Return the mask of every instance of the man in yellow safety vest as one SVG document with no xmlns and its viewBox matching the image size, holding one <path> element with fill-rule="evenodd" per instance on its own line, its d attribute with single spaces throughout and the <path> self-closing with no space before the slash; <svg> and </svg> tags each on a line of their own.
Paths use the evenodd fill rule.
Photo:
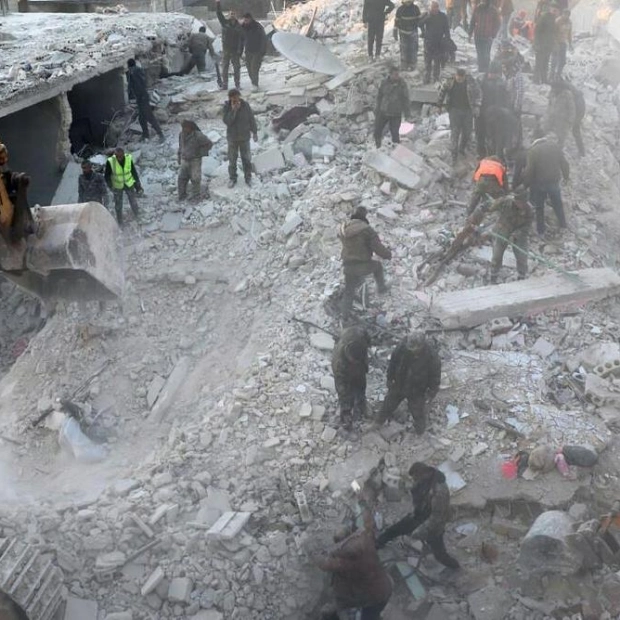
<svg viewBox="0 0 620 620">
<path fill-rule="evenodd" d="M 123 148 L 117 147 L 112 156 L 108 158 L 106 165 L 105 176 L 106 183 L 112 192 L 114 197 L 114 201 L 117 220 L 119 225 L 123 225 L 123 193 L 127 194 L 132 212 L 137 219 L 139 216 L 139 211 L 137 199 L 137 194 L 143 192 L 137 171 L 131 155 L 124 152 Z"/>
</svg>

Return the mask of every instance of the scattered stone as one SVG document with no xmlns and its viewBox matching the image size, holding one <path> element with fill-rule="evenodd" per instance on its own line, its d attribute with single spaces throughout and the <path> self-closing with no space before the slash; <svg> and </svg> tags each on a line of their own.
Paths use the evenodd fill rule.
<svg viewBox="0 0 620 620">
<path fill-rule="evenodd" d="M 183 384 L 190 370 L 190 360 L 184 356 L 178 361 L 162 389 L 149 417 L 151 421 L 158 423 L 163 420 L 168 410 L 174 401 L 176 395 Z"/>
<path fill-rule="evenodd" d="M 96 601 L 82 599 L 71 596 L 69 596 L 66 601 L 64 620 L 97 620 L 98 614 L 98 605 Z"/>
<path fill-rule="evenodd" d="M 308 402 L 304 402 L 300 408 L 299 413 L 299 417 L 303 418 L 307 418 L 311 416 L 312 414 L 312 404 Z"/>
<path fill-rule="evenodd" d="M 193 589 L 193 581 L 189 578 L 185 577 L 183 578 L 173 578 L 170 582 L 167 599 L 171 602 L 176 603 L 188 604 L 190 600 L 190 596 Z"/>
<path fill-rule="evenodd" d="M 272 148 L 253 156 L 253 164 L 257 174 L 263 174 L 284 168 L 286 166 L 282 152 L 279 148 Z"/>
<path fill-rule="evenodd" d="M 365 483 L 372 475 L 379 465 L 381 458 L 376 452 L 368 449 L 363 449 L 353 454 L 343 462 L 333 465 L 328 470 L 329 488 L 333 491 L 344 491 L 349 489 L 352 482 L 356 480 L 362 489 Z"/>
<path fill-rule="evenodd" d="M 217 540 L 229 540 L 235 538 L 247 523 L 250 520 L 251 512 L 234 512 L 225 512 L 207 532 L 207 538 Z"/>
<path fill-rule="evenodd" d="M 152 592 L 154 592 L 159 585 L 163 580 L 165 576 L 164 572 L 162 568 L 158 566 L 148 578 L 145 582 L 141 589 L 142 596 L 146 596 Z"/>
<path fill-rule="evenodd" d="M 539 337 L 534 344 L 532 348 L 532 352 L 538 355 L 543 358 L 546 358 L 553 354 L 555 350 L 555 346 L 550 342 L 542 337 Z"/>
<path fill-rule="evenodd" d="M 334 339 L 331 335 L 324 332 L 316 332 L 310 335 L 310 341 L 311 345 L 320 350 L 327 351 L 333 351 L 335 344 Z"/>
<path fill-rule="evenodd" d="M 331 427 L 327 426 L 326 425 L 321 436 L 322 440 L 328 443 L 330 443 L 336 438 L 337 434 L 337 430 Z"/>
<path fill-rule="evenodd" d="M 180 228 L 183 217 L 183 212 L 174 212 L 172 213 L 165 213 L 162 219 L 160 224 L 160 228 L 162 232 L 175 232 Z"/>
<path fill-rule="evenodd" d="M 292 210 L 287 213 L 285 220 L 280 229 L 280 234 L 285 237 L 287 237 L 297 228 L 302 225 L 303 221 L 301 217 L 297 212 Z"/>
<path fill-rule="evenodd" d="M 508 590 L 499 586 L 489 585 L 468 596 L 469 609 L 475 620 L 503 620 L 512 603 L 512 599 Z"/>
</svg>

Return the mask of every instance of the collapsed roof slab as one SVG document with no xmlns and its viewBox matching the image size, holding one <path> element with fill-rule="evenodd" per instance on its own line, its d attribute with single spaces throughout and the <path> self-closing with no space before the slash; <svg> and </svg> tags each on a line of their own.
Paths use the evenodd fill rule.
<svg viewBox="0 0 620 620">
<path fill-rule="evenodd" d="M 609 268 L 594 268 L 574 272 L 568 275 L 556 273 L 542 277 L 440 294 L 433 299 L 430 310 L 432 316 L 440 320 L 443 326 L 449 329 L 474 327 L 496 318 L 505 317 L 511 318 L 545 311 L 554 308 L 581 304 L 620 294 L 620 276 Z"/>
</svg>

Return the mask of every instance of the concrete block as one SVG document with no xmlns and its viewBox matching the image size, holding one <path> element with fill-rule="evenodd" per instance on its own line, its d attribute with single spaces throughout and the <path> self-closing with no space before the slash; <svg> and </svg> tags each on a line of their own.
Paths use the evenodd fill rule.
<svg viewBox="0 0 620 620">
<path fill-rule="evenodd" d="M 74 162 L 69 162 L 63 173 L 62 178 L 52 200 L 51 205 L 57 205 L 74 204 L 78 202 L 78 180 L 81 173 L 81 166 Z"/>
<path fill-rule="evenodd" d="M 209 487 L 207 498 L 200 500 L 200 508 L 194 521 L 209 528 L 225 513 L 232 512 L 229 495 L 226 491 L 213 487 Z"/>
<path fill-rule="evenodd" d="M 310 341 L 311 345 L 320 350 L 328 351 L 332 351 L 335 345 L 334 338 L 329 334 L 322 332 L 317 332 L 310 335 Z"/>
<path fill-rule="evenodd" d="M 329 91 L 335 90 L 337 88 L 349 82 L 356 75 L 352 70 L 348 70 L 335 76 L 324 84 L 325 88 Z"/>
<path fill-rule="evenodd" d="M 207 538 L 215 540 L 231 540 L 237 536 L 250 519 L 251 512 L 236 512 L 230 511 L 223 514 L 213 525 L 207 532 Z"/>
<path fill-rule="evenodd" d="M 179 360 L 167 380 L 160 394 L 158 399 L 153 408 L 149 417 L 151 421 L 157 423 L 162 421 L 165 415 L 172 404 L 179 390 L 183 384 L 190 370 L 190 360 L 184 357 Z"/>
<path fill-rule="evenodd" d="M 301 217 L 296 211 L 292 210 L 286 214 L 285 221 L 280 228 L 280 235 L 287 237 L 297 228 L 304 222 Z"/>
<path fill-rule="evenodd" d="M 254 167 L 257 174 L 261 174 L 285 168 L 286 164 L 282 152 L 279 148 L 273 148 L 262 152 L 254 156 L 253 161 Z"/>
<path fill-rule="evenodd" d="M 151 593 L 155 591 L 158 586 L 163 580 L 165 576 L 164 572 L 162 568 L 158 566 L 151 574 L 148 578 L 144 584 L 141 589 L 141 595 L 146 596 Z"/>
<path fill-rule="evenodd" d="M 415 153 L 401 144 L 398 144 L 393 150 L 390 155 L 390 157 L 400 163 L 404 166 L 413 170 L 422 170 L 425 165 L 424 159 L 419 154 Z"/>
<path fill-rule="evenodd" d="M 540 336 L 536 341 L 532 347 L 531 351 L 536 354 L 543 358 L 546 358 L 553 354 L 555 350 L 555 345 Z"/>
<path fill-rule="evenodd" d="M 193 589 L 193 581 L 189 578 L 186 577 L 182 578 L 175 578 L 171 580 L 168 592 L 168 600 L 172 602 L 188 604 L 190 600 L 190 596 Z"/>
<path fill-rule="evenodd" d="M 381 175 L 389 178 L 408 189 L 416 189 L 420 182 L 420 176 L 391 157 L 380 151 L 375 150 L 366 152 L 363 158 L 363 164 L 369 167 L 377 172 Z"/>
<path fill-rule="evenodd" d="M 175 232 L 180 228 L 183 217 L 183 212 L 175 212 L 173 213 L 165 213 L 162 218 L 160 224 L 160 230 L 163 232 Z"/>
<path fill-rule="evenodd" d="M 346 461 L 334 465 L 329 468 L 327 474 L 329 482 L 329 487 L 331 491 L 344 491 L 350 489 L 351 484 L 355 479 L 363 489 L 365 482 L 370 478 L 380 464 L 381 456 L 372 450 L 368 449 L 363 449 L 351 455 Z"/>
<path fill-rule="evenodd" d="M 97 620 L 98 612 L 98 605 L 96 601 L 87 600 L 69 596 L 67 599 L 64 620 Z"/>
<path fill-rule="evenodd" d="M 147 399 L 147 406 L 151 409 L 155 403 L 161 391 L 164 386 L 166 381 L 161 377 L 159 375 L 155 375 L 148 387 L 146 399 Z"/>
<path fill-rule="evenodd" d="M 505 588 L 494 585 L 489 585 L 468 596 L 469 609 L 475 620 L 503 620 L 512 604 L 512 599 L 509 591 Z"/>
<path fill-rule="evenodd" d="M 436 296 L 431 311 L 432 316 L 440 320 L 445 328 L 473 327 L 502 316 L 513 318 L 523 315 L 528 315 L 556 308 L 582 304 L 615 295 L 620 292 L 620 276 L 607 267 L 573 272 L 574 277 L 554 273 L 543 277 L 440 294 Z"/>
<path fill-rule="evenodd" d="M 438 90 L 431 86 L 421 86 L 414 88 L 409 88 L 410 101 L 423 104 L 436 104 L 438 101 Z"/>
<path fill-rule="evenodd" d="M 321 99 L 315 104 L 320 114 L 326 114 L 330 112 L 334 109 L 335 105 L 326 99 Z"/>
<path fill-rule="evenodd" d="M 133 620 L 133 615 L 132 611 L 126 611 L 122 612 L 118 612 L 112 613 L 106 615 L 105 620 Z"/>
</svg>

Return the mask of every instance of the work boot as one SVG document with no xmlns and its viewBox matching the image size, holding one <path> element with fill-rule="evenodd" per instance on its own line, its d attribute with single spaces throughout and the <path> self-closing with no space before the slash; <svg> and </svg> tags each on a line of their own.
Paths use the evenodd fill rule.
<svg viewBox="0 0 620 620">
<path fill-rule="evenodd" d="M 343 428 L 347 431 L 351 431 L 353 428 L 353 419 L 352 412 L 349 410 L 346 411 L 341 409 L 340 420 Z"/>
<path fill-rule="evenodd" d="M 489 283 L 493 285 L 499 284 L 498 283 L 498 274 L 491 274 L 489 278 Z"/>
<path fill-rule="evenodd" d="M 237 181 L 236 179 L 230 179 L 228 182 L 228 188 L 232 188 L 236 185 Z"/>
<path fill-rule="evenodd" d="M 228 84 L 222 83 L 222 85 L 220 87 L 221 90 L 226 91 L 228 90 Z"/>
<path fill-rule="evenodd" d="M 425 432 L 427 423 L 425 414 L 421 413 L 413 418 L 414 428 L 416 434 L 421 435 Z"/>
<path fill-rule="evenodd" d="M 244 179 L 247 186 L 250 187 L 252 186 L 252 180 L 251 176 L 246 176 Z"/>
</svg>

